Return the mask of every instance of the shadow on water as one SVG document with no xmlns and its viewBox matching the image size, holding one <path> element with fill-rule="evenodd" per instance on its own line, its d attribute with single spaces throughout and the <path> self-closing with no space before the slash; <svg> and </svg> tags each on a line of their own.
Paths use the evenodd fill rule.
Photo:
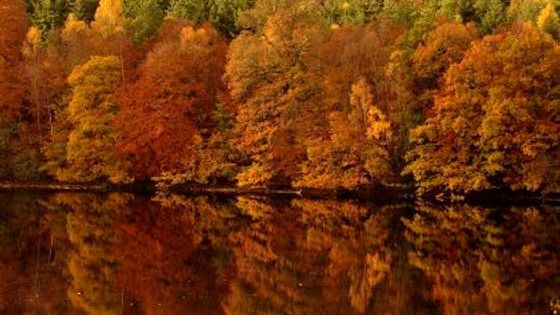
<svg viewBox="0 0 560 315">
<path fill-rule="evenodd" d="M 5 314 L 391 314 L 552 314 L 560 309 L 560 208 L 523 206 L 496 209 L 471 206 L 436 206 L 427 204 L 387 206 L 337 201 L 275 200 L 243 197 L 219 200 L 209 197 L 161 196 L 147 198 L 124 194 L 17 194 L 0 194 L 0 313 Z"/>
</svg>

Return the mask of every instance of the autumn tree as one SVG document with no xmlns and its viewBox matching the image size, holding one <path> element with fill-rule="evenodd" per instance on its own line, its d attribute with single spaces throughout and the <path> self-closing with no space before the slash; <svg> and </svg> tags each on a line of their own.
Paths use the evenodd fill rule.
<svg viewBox="0 0 560 315">
<path fill-rule="evenodd" d="M 122 106 L 122 112 L 116 121 L 116 128 L 121 132 L 115 147 L 120 160 L 127 165 L 127 169 L 137 178 L 141 179 L 164 175 L 187 175 L 187 179 L 195 179 L 198 166 L 201 162 L 197 154 L 202 152 L 198 151 L 212 135 L 212 117 L 224 87 L 221 78 L 225 65 L 226 42 L 211 26 L 195 29 L 191 26 L 179 23 L 174 23 L 164 28 L 161 32 L 158 42 L 140 68 L 140 77 L 138 81 L 125 87 L 119 94 L 119 100 Z"/>
<path fill-rule="evenodd" d="M 67 110 L 68 121 L 71 125 L 71 129 L 66 146 L 65 162 L 62 168 L 57 167 L 49 171 L 58 179 L 63 180 L 85 182 L 103 179 L 108 179 L 113 182 L 121 182 L 127 180 L 113 156 L 112 149 L 114 142 L 114 132 L 111 126 L 111 122 L 119 108 L 113 95 L 118 85 L 120 69 L 119 58 L 112 56 L 106 57 L 92 57 L 90 61 L 85 64 L 74 69 L 68 79 L 73 95 Z"/>
<path fill-rule="evenodd" d="M 0 1 L 0 16 L 2 16 L 0 23 L 0 177 L 11 176 L 13 167 L 12 162 L 14 155 L 13 150 L 13 145 L 21 130 L 21 121 L 23 112 L 22 107 L 23 99 L 26 94 L 26 87 L 20 76 L 20 68 L 22 60 L 22 55 L 20 49 L 20 45 L 24 41 L 27 28 L 27 18 L 25 7 L 22 2 L 9 0 Z"/>
<path fill-rule="evenodd" d="M 315 143 L 309 145 L 307 149 L 308 161 L 304 162 L 302 168 L 304 176 L 297 185 L 310 187 L 331 188 L 343 187 L 352 188 L 374 183 L 380 183 L 393 176 L 390 162 L 391 158 L 390 154 L 393 137 L 392 124 L 385 113 L 374 104 L 372 92 L 366 81 L 362 79 L 353 84 L 350 99 L 350 109 L 334 111 L 328 114 L 329 132 L 328 139 L 317 139 Z"/>
<path fill-rule="evenodd" d="M 549 35 L 542 34 L 532 25 L 521 25 L 506 32 L 489 36 L 475 43 L 466 54 L 462 62 L 451 67 L 446 75 L 445 83 L 435 100 L 435 105 L 426 123 L 412 131 L 412 140 L 417 146 L 407 155 L 410 162 L 404 173 L 414 175 L 422 190 L 440 187 L 450 190 L 470 191 L 496 187 L 508 187 L 514 189 L 543 190 L 558 190 L 560 176 L 558 163 L 559 159 L 558 137 L 560 130 L 558 104 L 559 72 L 554 70 L 558 68 L 560 59 L 558 46 Z"/>
<path fill-rule="evenodd" d="M 124 32 L 124 18 L 122 14 L 123 9 L 123 5 L 122 0 L 101 0 L 98 8 L 96 12 L 94 21 L 91 24 L 92 29 L 102 37 L 107 38 L 117 35 Z"/>
<path fill-rule="evenodd" d="M 0 11 L 2 18 L 0 26 L 0 111 L 3 129 L 7 127 L 4 125 L 17 116 L 18 107 L 25 90 L 18 77 L 18 67 L 22 57 L 19 47 L 25 38 L 27 26 L 25 6 L 20 2 L 16 1 L 5 0 L 0 3 Z M 8 135 L 3 135 L 3 142 L 7 139 Z"/>
<path fill-rule="evenodd" d="M 61 56 L 65 54 L 57 43 L 58 38 L 49 39 L 46 43 L 41 42 L 40 32 L 37 28 L 33 27 L 29 29 L 26 40 L 23 44 L 22 51 L 24 55 L 24 61 L 23 76 L 28 87 L 29 92 L 27 96 L 28 111 L 33 114 L 35 128 L 34 130 L 40 139 L 47 135 L 52 135 L 54 131 L 55 115 L 61 109 L 67 89 L 64 60 Z"/>
<path fill-rule="evenodd" d="M 477 32 L 473 24 L 466 25 L 461 23 L 441 21 L 434 30 L 429 33 L 427 39 L 417 47 L 411 57 L 414 80 L 415 92 L 419 97 L 419 110 L 424 111 L 429 110 L 433 105 L 433 94 L 438 91 L 446 72 L 452 65 L 461 61 L 472 43 L 477 38 Z"/>
<path fill-rule="evenodd" d="M 66 65 L 66 68 L 72 70 L 75 66 L 86 62 L 94 51 L 95 44 L 94 43 L 92 31 L 86 22 L 79 20 L 75 15 L 70 14 L 63 28 L 61 28 L 60 35 L 61 44 L 65 47 L 63 49 L 66 55 L 65 61 Z"/>
<path fill-rule="evenodd" d="M 539 15 L 537 19 L 537 24 L 540 30 L 548 33 L 556 37 L 556 39 L 560 39 L 560 18 L 559 14 L 556 9 L 556 5 L 554 5 L 553 0 L 548 0 L 546 5 L 543 9 Z"/>
<path fill-rule="evenodd" d="M 127 22 L 123 12 L 124 8 L 123 4 L 123 0 L 101 0 L 95 15 L 95 19 L 91 24 L 91 29 L 93 37 L 95 55 L 113 55 L 119 57 L 121 65 L 121 79 L 123 84 L 127 82 L 127 70 L 131 68 L 131 64 L 134 60 L 131 55 L 133 55 L 130 39 L 126 32 Z"/>
<path fill-rule="evenodd" d="M 302 177 L 298 179 L 296 185 L 310 185 L 314 187 L 333 188 L 337 186 L 349 188 L 379 182 L 380 174 L 389 175 L 394 166 L 393 143 L 394 121 L 397 113 L 393 107 L 395 96 L 387 79 L 385 69 L 397 39 L 402 33 L 401 29 L 390 23 L 381 22 L 365 26 L 343 26 L 334 30 L 332 34 L 317 50 L 312 69 L 320 73 L 320 102 L 306 119 L 313 122 L 311 131 L 304 142 L 306 149 L 306 159 L 302 164 Z M 368 130 L 378 123 L 386 125 L 378 136 L 367 136 Z"/>
<path fill-rule="evenodd" d="M 226 75 L 232 98 L 238 109 L 238 113 L 235 128 L 238 137 L 237 146 L 252 158 L 252 165 L 246 168 L 238 177 L 239 185 L 265 185 L 273 182 L 287 184 L 299 172 L 298 167 L 304 156 L 304 151 L 300 140 L 304 133 L 306 120 L 304 118 L 306 110 L 312 108 L 313 100 L 318 92 L 314 74 L 309 69 L 309 60 L 312 50 L 322 39 L 325 29 L 315 3 L 304 1 L 264 0 L 257 3 L 255 8 L 245 13 L 243 19 L 245 27 L 254 31 L 242 33 L 231 43 Z"/>
</svg>

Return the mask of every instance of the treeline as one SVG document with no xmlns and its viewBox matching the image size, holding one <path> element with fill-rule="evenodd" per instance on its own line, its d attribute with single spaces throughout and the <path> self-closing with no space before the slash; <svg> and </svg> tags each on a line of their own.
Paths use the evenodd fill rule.
<svg viewBox="0 0 560 315">
<path fill-rule="evenodd" d="M 463 191 L 503 188 L 560 192 L 560 1 L 556 0 L 205 0 L 30 0 L 26 2 L 0 0 L 0 178 L 21 180 L 54 179 L 62 181 L 127 183 L 152 179 L 161 183 L 236 184 L 240 186 L 283 186 L 321 188 L 355 188 L 415 181 L 421 191 L 436 189 Z"/>
</svg>

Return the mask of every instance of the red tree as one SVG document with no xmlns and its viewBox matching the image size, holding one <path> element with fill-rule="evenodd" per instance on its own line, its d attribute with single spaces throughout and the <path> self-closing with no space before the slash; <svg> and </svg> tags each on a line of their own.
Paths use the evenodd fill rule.
<svg viewBox="0 0 560 315">
<path fill-rule="evenodd" d="M 225 89 L 221 79 L 225 68 L 227 45 L 225 41 L 210 25 L 196 30 L 186 24 L 174 23 L 164 27 L 160 33 L 158 41 L 139 69 L 139 79 L 132 84 L 125 86 L 119 96 L 122 111 L 115 122 L 116 128 L 121 132 L 116 147 L 117 155 L 131 174 L 137 178 L 160 175 L 165 172 L 180 173 L 192 166 L 195 146 L 203 140 L 209 127 L 209 116 L 214 109 L 221 91 Z"/>
</svg>

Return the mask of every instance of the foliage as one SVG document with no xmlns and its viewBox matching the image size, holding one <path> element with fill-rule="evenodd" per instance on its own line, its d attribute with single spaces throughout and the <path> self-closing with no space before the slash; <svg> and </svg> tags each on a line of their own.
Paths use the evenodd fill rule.
<svg viewBox="0 0 560 315">
<path fill-rule="evenodd" d="M 210 22 L 220 31 L 227 36 L 232 37 L 238 34 L 241 26 L 236 22 L 240 13 L 252 7 L 256 0 L 171 0 L 168 15 L 175 18 L 182 18 L 191 21 L 197 25 L 201 25 L 205 22 Z"/>
<path fill-rule="evenodd" d="M 477 190 L 504 185 L 513 189 L 544 190 L 557 190 L 559 182 L 558 164 L 559 158 L 558 137 L 560 125 L 558 121 L 558 95 L 560 79 L 556 70 L 560 59 L 558 47 L 550 37 L 539 33 L 532 25 L 522 25 L 511 31 L 486 37 L 472 46 L 461 63 L 452 66 L 447 74 L 444 87 L 436 97 L 436 103 L 426 123 L 412 131 L 412 140 L 418 145 L 409 155 L 410 163 L 404 172 L 412 174 L 423 188 L 443 187 L 452 190 Z"/>
<path fill-rule="evenodd" d="M 341 24 L 349 24 L 360 25 L 372 21 L 379 16 L 382 11 L 384 1 L 380 0 L 327 0 L 322 5 L 323 14 L 331 25 L 335 26 Z"/>
<path fill-rule="evenodd" d="M 549 0 L 545 8 L 544 7 L 537 19 L 537 24 L 540 30 L 548 33 L 556 37 L 556 38 L 560 38 L 560 19 L 559 14 L 556 10 L 552 0 Z"/>
<path fill-rule="evenodd" d="M 255 170 L 266 170 L 272 174 L 265 176 L 278 182 L 288 182 L 299 172 L 298 166 L 303 156 L 303 149 L 299 140 L 305 122 L 304 117 L 305 110 L 312 107 L 314 97 L 317 93 L 314 74 L 308 71 L 308 57 L 325 32 L 315 5 L 304 3 L 289 4 L 284 1 L 279 1 L 277 8 L 265 21 L 261 21 L 261 15 L 274 8 L 260 2 L 249 14 L 247 23 L 253 25 L 256 33 L 243 33 L 234 40 L 230 46 L 229 59 L 226 70 L 226 76 L 233 102 L 238 109 L 235 131 L 238 136 L 237 144 L 240 150 L 248 154 L 253 161 L 254 166 L 245 170 L 256 175 Z M 239 174 L 240 178 L 250 178 L 255 176 Z M 259 176 L 259 183 L 263 177 Z"/>
<path fill-rule="evenodd" d="M 113 95 L 119 81 L 120 62 L 118 58 L 113 56 L 107 57 L 92 57 L 90 61 L 83 65 L 75 68 L 69 76 L 68 81 L 72 88 L 73 95 L 68 107 L 68 119 L 72 126 L 72 129 L 68 136 L 68 142 L 66 148 L 66 166 L 57 172 L 57 178 L 61 180 L 88 182 L 103 179 L 107 179 L 114 183 L 127 181 L 126 176 L 120 168 L 112 153 L 112 149 L 115 139 L 114 131 L 111 127 L 111 121 L 118 110 L 118 106 Z"/>
<path fill-rule="evenodd" d="M 25 8 L 22 3 L 10 0 L 3 0 L 0 3 L 0 13 L 3 18 L 0 27 L 0 121 L 9 120 L 13 119 L 17 116 L 21 99 L 25 92 L 25 87 L 21 85 L 18 75 L 18 66 L 22 59 L 21 53 L 19 48 L 20 44 L 24 41 L 27 29 L 26 14 Z"/>
<path fill-rule="evenodd" d="M 161 7 L 160 1 L 156 0 L 149 0 L 145 1 L 125 1 L 125 7 L 123 8 L 125 15 L 130 18 L 127 22 L 127 30 L 133 42 L 138 45 L 149 39 L 155 35 L 162 24 L 165 16 L 164 8 Z"/>
<path fill-rule="evenodd" d="M 96 143 L 92 150 L 78 149 L 98 161 L 83 162 L 90 165 L 119 163 L 112 174 L 124 180 L 120 167 L 136 180 L 155 180 L 165 184 L 231 185 L 269 187 L 357 188 L 363 186 L 416 181 L 421 190 L 444 188 L 459 191 L 505 188 L 545 191 L 558 191 L 556 166 L 557 152 L 557 49 L 560 36 L 560 0 L 145 0 L 0 0 L 2 19 L 0 23 L 0 178 L 42 179 L 42 172 L 57 179 L 77 180 L 83 176 L 69 166 L 68 154 L 78 141 L 75 131 L 85 127 L 71 114 L 77 87 L 66 82 L 71 73 L 95 57 L 118 58 L 110 73 L 110 87 L 89 104 L 113 103 L 114 110 L 96 113 L 93 125 L 107 127 L 107 140 Z M 100 176 L 85 176 L 90 180 L 105 180 L 109 173 L 96 171 Z"/>
<path fill-rule="evenodd" d="M 66 0 L 35 0 L 31 2 L 32 9 L 32 13 L 30 17 L 31 22 L 35 25 L 40 32 L 43 41 L 47 39 L 50 31 L 64 24 L 65 21 L 69 12 L 69 7 Z"/>
<path fill-rule="evenodd" d="M 91 24 L 92 30 L 103 38 L 107 39 L 125 32 L 124 31 L 124 21 L 122 0 L 100 0 L 99 6 L 95 15 L 95 20 Z"/>
<path fill-rule="evenodd" d="M 195 180 L 197 170 L 208 172 L 201 180 L 206 180 L 206 176 L 214 175 L 207 158 L 218 158 L 219 155 L 210 154 L 210 147 L 220 148 L 219 139 L 211 136 L 212 130 L 211 114 L 215 111 L 219 96 L 225 90 L 221 78 L 225 64 L 226 44 L 222 37 L 211 27 L 207 25 L 196 30 L 191 26 L 179 23 L 175 23 L 164 28 L 157 43 L 140 69 L 139 78 L 136 82 L 126 85 L 118 95 L 122 110 L 115 123 L 115 129 L 119 130 L 119 136 L 115 148 L 120 160 L 134 177 L 142 179 L 152 177 L 187 174 L 187 179 Z M 204 146 L 208 146 L 208 152 L 201 152 Z M 225 155 L 224 160 L 216 163 L 228 163 Z"/>
<path fill-rule="evenodd" d="M 93 20 L 99 4 L 100 0 L 71 0 L 71 13 L 75 15 L 78 19 L 87 23 L 91 22 Z"/>
<path fill-rule="evenodd" d="M 386 116 L 373 102 L 373 96 L 366 80 L 362 79 L 353 84 L 350 99 L 351 108 L 347 112 L 337 111 L 331 112 L 328 117 L 329 129 L 329 140 L 319 139 L 314 143 L 308 146 L 307 153 L 308 160 L 302 165 L 304 176 L 296 185 L 307 187 L 332 188 L 340 187 L 351 188 L 374 183 L 379 183 L 392 176 L 390 161 L 390 149 L 393 138 L 391 121 Z"/>
</svg>

